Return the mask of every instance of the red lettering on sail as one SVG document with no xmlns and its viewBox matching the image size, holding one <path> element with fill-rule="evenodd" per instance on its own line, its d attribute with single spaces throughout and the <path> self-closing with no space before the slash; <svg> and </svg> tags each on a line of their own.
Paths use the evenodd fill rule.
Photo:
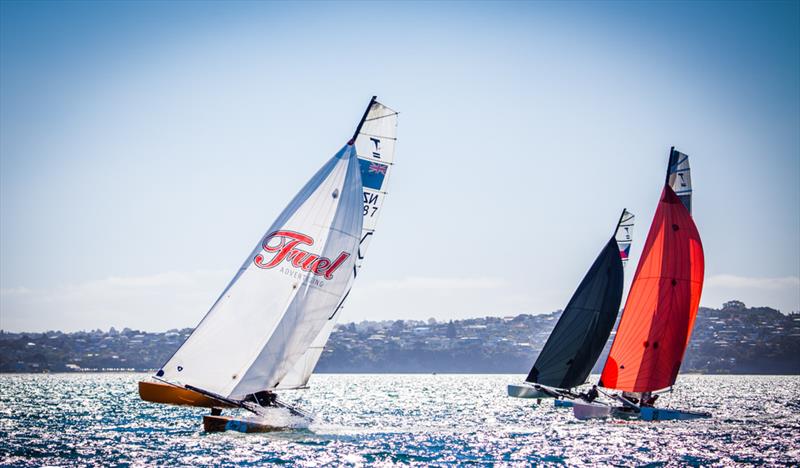
<svg viewBox="0 0 800 468">
<path fill-rule="evenodd" d="M 333 261 L 327 258 L 319 256 L 302 249 L 301 246 L 305 245 L 310 246 L 315 243 L 312 237 L 296 232 L 280 230 L 267 235 L 262 244 L 263 252 L 256 255 L 253 261 L 256 266 L 263 269 L 271 269 L 286 261 L 294 267 L 318 276 L 322 276 L 329 280 L 333 278 L 334 272 L 349 258 L 350 254 L 343 252 Z"/>
</svg>

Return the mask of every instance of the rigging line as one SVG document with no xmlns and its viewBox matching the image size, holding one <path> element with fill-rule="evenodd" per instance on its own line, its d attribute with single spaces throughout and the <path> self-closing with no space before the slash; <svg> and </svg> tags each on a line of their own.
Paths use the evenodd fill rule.
<svg viewBox="0 0 800 468">
<path fill-rule="evenodd" d="M 345 294 L 341 300 L 339 304 L 331 315 L 328 319 L 329 320 L 333 319 L 339 311 L 343 306 L 345 301 L 349 295 L 352 288 L 352 286 Z"/>
</svg>

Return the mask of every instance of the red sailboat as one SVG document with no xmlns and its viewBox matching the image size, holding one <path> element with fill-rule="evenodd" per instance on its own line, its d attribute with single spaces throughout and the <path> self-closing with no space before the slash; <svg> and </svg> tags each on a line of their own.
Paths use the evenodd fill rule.
<svg viewBox="0 0 800 468">
<path fill-rule="evenodd" d="M 622 391 L 622 395 L 614 395 L 615 404 L 591 403 L 575 403 L 574 414 L 580 419 L 613 416 L 633 417 L 646 420 L 691 419 L 711 416 L 706 413 L 701 413 L 654 407 L 659 392 L 671 389 L 677 377 L 689 340 L 699 306 L 704 274 L 704 255 L 700 237 L 691 215 L 691 182 L 688 156 L 671 148 L 666 180 L 616 334 L 599 382 L 600 387 Z"/>
</svg>

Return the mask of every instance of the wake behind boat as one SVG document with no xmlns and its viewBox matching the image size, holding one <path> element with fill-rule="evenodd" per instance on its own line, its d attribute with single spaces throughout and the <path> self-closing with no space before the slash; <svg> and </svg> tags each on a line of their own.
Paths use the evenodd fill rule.
<svg viewBox="0 0 800 468">
<path fill-rule="evenodd" d="M 580 419 L 615 417 L 655 420 L 692 419 L 711 417 L 709 413 L 654 407 L 659 394 L 670 391 L 676 380 L 697 313 L 703 284 L 704 258 L 700 237 L 691 215 L 691 200 L 692 190 L 688 156 L 671 148 L 665 184 L 609 355 L 603 369 L 599 386 L 619 391 L 623 394 L 607 395 L 612 399 L 608 404 L 574 402 L 573 414 Z"/>
<path fill-rule="evenodd" d="M 381 104 L 373 97 L 349 142 L 321 168 L 293 199 L 258 243 L 232 280 L 194 331 L 161 369 L 148 381 L 139 382 L 139 394 L 143 400 L 158 403 L 212 408 L 212 413 L 203 420 L 206 431 L 236 430 L 243 432 L 261 432 L 286 427 L 285 422 L 275 420 L 276 408 L 296 418 L 312 419 L 310 415 L 279 400 L 274 391 L 305 388 L 361 265 L 386 194 L 385 189 L 394 154 L 397 113 Z M 233 418 L 220 414 L 227 408 L 240 408 L 257 416 L 248 418 Z"/>
<path fill-rule="evenodd" d="M 623 288 L 623 269 L 630 252 L 634 215 L 624 209 L 613 234 L 588 271 L 555 326 L 524 383 L 508 385 L 508 396 L 520 398 L 575 398 L 579 396 L 573 389 L 585 382 L 607 341 L 618 314 Z"/>
</svg>

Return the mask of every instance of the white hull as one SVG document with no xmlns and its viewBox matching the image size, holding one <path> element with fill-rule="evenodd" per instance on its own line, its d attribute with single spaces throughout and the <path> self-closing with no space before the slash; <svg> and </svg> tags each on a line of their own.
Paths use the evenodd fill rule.
<svg viewBox="0 0 800 468">
<path fill-rule="evenodd" d="M 519 385 L 510 384 L 507 389 L 508 393 L 508 396 L 518 398 L 535 399 L 552 398 L 552 395 L 541 391 L 529 384 L 524 383 Z"/>
<path fill-rule="evenodd" d="M 605 404 L 596 403 L 574 402 L 573 405 L 573 413 L 576 418 L 580 420 L 596 419 L 601 418 L 607 418 L 611 416 L 612 407 Z"/>
</svg>

